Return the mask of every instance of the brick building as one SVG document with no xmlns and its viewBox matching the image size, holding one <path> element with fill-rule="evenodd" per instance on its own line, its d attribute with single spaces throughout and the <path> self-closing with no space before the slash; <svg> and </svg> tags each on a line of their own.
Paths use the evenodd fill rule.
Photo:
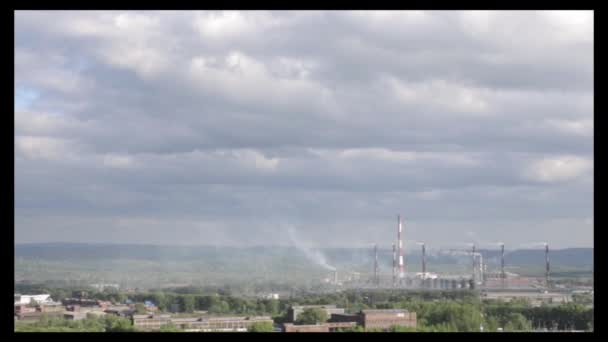
<svg viewBox="0 0 608 342">
<path fill-rule="evenodd" d="M 329 326 L 326 324 L 304 325 L 295 325 L 292 323 L 286 323 L 284 324 L 283 325 L 283 332 L 329 332 Z"/>
<path fill-rule="evenodd" d="M 133 315 L 133 325 L 137 328 L 143 330 L 152 331 L 159 330 L 164 325 L 171 323 L 181 329 L 188 331 L 247 331 L 252 324 L 259 322 L 268 322 L 273 324 L 272 318 L 267 316 L 247 317 L 212 317 L 206 316 L 186 318 L 173 318 L 169 315 Z"/>
<path fill-rule="evenodd" d="M 360 312 L 361 317 L 360 320 L 365 329 L 387 329 L 393 326 L 417 327 L 416 313 L 405 310 L 397 309 L 375 310 L 368 309 Z"/>
</svg>

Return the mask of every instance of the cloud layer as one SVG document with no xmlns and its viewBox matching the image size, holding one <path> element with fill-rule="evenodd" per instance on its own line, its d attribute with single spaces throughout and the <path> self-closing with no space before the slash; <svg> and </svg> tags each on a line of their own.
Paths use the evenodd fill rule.
<svg viewBox="0 0 608 342">
<path fill-rule="evenodd" d="M 450 244 L 472 230 L 485 239 L 514 244 L 543 240 L 557 246 L 588 246 L 593 244 L 593 13 L 581 11 L 541 12 L 344 11 L 216 12 L 98 12 L 24 11 L 15 13 L 15 101 L 16 241 L 77 241 L 238 244 L 290 243 L 284 226 L 295 225 L 300 235 L 320 245 L 366 245 L 374 242 L 391 246 L 397 213 L 404 215 L 411 238 L 435 245 Z"/>
</svg>

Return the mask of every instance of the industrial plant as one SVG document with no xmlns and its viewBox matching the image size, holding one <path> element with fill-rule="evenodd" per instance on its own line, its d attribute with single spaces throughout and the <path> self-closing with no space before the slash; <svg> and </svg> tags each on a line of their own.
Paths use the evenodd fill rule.
<svg viewBox="0 0 608 342">
<path fill-rule="evenodd" d="M 392 248 L 392 272 L 388 274 L 382 274 L 379 264 L 388 264 L 388 260 L 380 260 L 379 253 L 381 247 L 377 244 L 373 244 L 373 260 L 371 276 L 367 278 L 361 277 L 360 273 L 347 270 L 340 270 L 334 269 L 329 277 L 325 281 L 337 287 L 344 288 L 379 288 L 444 290 L 455 289 L 474 289 L 491 291 L 512 290 L 536 290 L 547 291 L 551 288 L 550 275 L 549 248 L 548 243 L 543 243 L 545 252 L 544 265 L 544 277 L 529 277 L 506 271 L 505 243 L 495 243 L 499 257 L 494 264 L 488 265 L 481 250 L 473 243 L 469 243 L 470 249 L 451 250 L 447 252 L 460 256 L 466 256 L 470 257 L 469 271 L 456 273 L 429 272 L 430 265 L 427 256 L 427 246 L 425 242 L 417 241 L 416 245 L 420 246 L 420 272 L 409 271 L 405 256 L 405 225 L 400 214 L 398 215 L 396 241 L 391 244 Z"/>
</svg>

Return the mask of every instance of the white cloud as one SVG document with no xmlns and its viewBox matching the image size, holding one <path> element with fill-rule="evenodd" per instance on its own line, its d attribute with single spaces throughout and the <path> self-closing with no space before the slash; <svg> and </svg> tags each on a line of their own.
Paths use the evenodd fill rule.
<svg viewBox="0 0 608 342">
<path fill-rule="evenodd" d="M 132 157 L 124 155 L 107 155 L 103 157 L 103 164 L 106 166 L 113 168 L 130 168 L 136 165 Z"/>
<path fill-rule="evenodd" d="M 272 171 L 277 169 L 280 161 L 278 158 L 266 158 L 263 154 L 258 151 L 248 149 L 238 150 L 234 151 L 234 155 L 236 156 L 238 160 L 248 166 L 252 166 L 257 169 Z"/>
<path fill-rule="evenodd" d="M 447 152 L 434 152 L 412 151 L 393 150 L 382 148 L 353 148 L 351 149 L 336 150 L 320 149 L 309 149 L 310 152 L 323 158 L 334 160 L 338 159 L 351 160 L 377 160 L 387 162 L 421 162 L 428 161 L 455 165 L 468 166 L 474 166 L 479 165 L 478 155 Z"/>
<path fill-rule="evenodd" d="M 424 200 L 436 200 L 442 197 L 442 191 L 435 189 L 432 190 L 419 192 L 415 194 L 417 198 Z"/>
<path fill-rule="evenodd" d="M 562 132 L 569 134 L 584 136 L 589 138 L 593 137 L 594 123 L 594 119 L 571 120 L 555 119 L 551 119 L 546 121 L 548 126 Z"/>
<path fill-rule="evenodd" d="M 66 157 L 70 152 L 70 144 L 64 139 L 30 136 L 17 136 L 15 139 L 15 147 L 18 152 L 31 159 L 37 159 L 58 160 Z"/>
<path fill-rule="evenodd" d="M 562 156 L 558 157 L 550 157 L 535 161 L 530 164 L 524 172 L 524 176 L 532 180 L 543 182 L 557 182 L 575 179 L 593 170 L 593 160 L 587 158 L 575 156 Z"/>
<path fill-rule="evenodd" d="M 555 26 L 555 28 L 559 30 L 559 35 L 556 35 L 556 38 L 561 41 L 579 41 L 593 42 L 594 11 L 572 10 L 558 10 L 556 11 L 544 11 L 540 12 L 548 18 Z"/>
<path fill-rule="evenodd" d="M 78 121 L 73 118 L 66 115 L 41 112 L 37 112 L 24 110 L 15 112 L 15 130 L 17 134 L 28 135 L 48 135 L 64 133 L 68 130 L 84 129 L 87 125 L 86 123 Z"/>
<path fill-rule="evenodd" d="M 119 224 L 116 229 L 139 226 L 160 241 L 173 239 L 162 228 L 180 226 L 175 216 L 188 222 L 215 220 L 208 227 L 221 235 L 230 216 L 236 227 L 255 216 L 281 215 L 297 221 L 323 240 L 335 240 L 350 226 L 353 243 L 365 242 L 376 227 L 379 234 L 394 223 L 385 213 L 407 210 L 427 239 L 458 237 L 470 222 L 461 226 L 444 223 L 452 219 L 490 220 L 477 224 L 496 240 L 505 236 L 499 221 L 513 216 L 526 223 L 571 215 L 571 221 L 581 224 L 592 215 L 593 167 L 593 63 L 592 20 L 541 12 L 352 11 L 264 12 L 225 12 L 103 11 L 78 12 L 22 11 L 15 16 L 15 87 L 41 95 L 24 111 L 15 111 L 16 218 L 37 214 L 41 221 L 19 225 L 41 235 L 40 224 L 51 214 L 59 216 L 141 217 L 141 221 Z M 106 230 L 75 223 L 69 234 L 59 229 L 55 237 L 73 237 L 78 228 L 83 239 L 113 236 Z M 430 217 L 442 222 L 428 230 Z M 186 223 L 178 229 L 199 229 Z M 360 224 L 348 226 L 354 215 Z"/>
<path fill-rule="evenodd" d="M 485 98 L 489 91 L 472 87 L 461 84 L 457 84 L 443 80 L 434 80 L 416 83 L 412 82 L 405 82 L 389 77 L 388 82 L 399 102 L 406 106 L 422 105 L 436 110 L 468 115 L 484 115 L 491 114 L 489 106 Z"/>
<path fill-rule="evenodd" d="M 204 13 L 197 13 L 196 17 L 194 21 L 194 26 L 205 39 L 223 39 L 247 36 L 251 36 L 264 30 L 281 25 L 281 19 L 263 12 L 214 11 Z"/>
</svg>

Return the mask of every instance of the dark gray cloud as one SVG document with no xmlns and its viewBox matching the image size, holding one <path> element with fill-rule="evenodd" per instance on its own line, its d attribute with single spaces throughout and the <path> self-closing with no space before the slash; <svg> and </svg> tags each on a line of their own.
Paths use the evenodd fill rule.
<svg viewBox="0 0 608 342">
<path fill-rule="evenodd" d="M 305 12 L 60 12 L 17 11 L 15 31 L 15 99 L 16 241 L 134 241 L 176 243 L 283 243 L 288 240 L 283 228 L 293 223 L 312 241 L 326 245 L 391 243 L 396 212 L 405 215 L 411 234 L 430 243 L 448 244 L 472 231 L 483 237 L 517 244 L 551 237 L 553 246 L 593 244 L 593 12 Z"/>
</svg>

